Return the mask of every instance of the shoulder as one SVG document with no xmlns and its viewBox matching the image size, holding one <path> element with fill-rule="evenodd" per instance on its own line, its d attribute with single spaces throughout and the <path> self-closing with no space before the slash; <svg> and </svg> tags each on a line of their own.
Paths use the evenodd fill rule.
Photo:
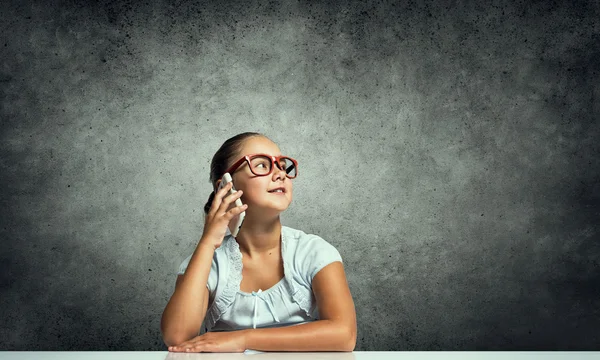
<svg viewBox="0 0 600 360">
<path fill-rule="evenodd" d="M 335 248 L 330 243 L 321 237 L 315 234 L 306 233 L 300 230 L 291 228 L 290 227 L 282 226 L 282 238 L 285 243 L 287 249 L 293 252 L 305 252 L 311 249 L 327 248 L 328 247 Z"/>
<path fill-rule="evenodd" d="M 311 278 L 324 266 L 334 261 L 342 261 L 341 257 L 337 249 L 327 241 L 321 237 L 315 234 L 308 234 L 300 230 L 294 229 L 287 227 L 282 227 L 282 238 L 285 243 L 285 250 L 287 261 L 293 264 L 293 268 L 302 273 L 306 274 Z"/>
</svg>

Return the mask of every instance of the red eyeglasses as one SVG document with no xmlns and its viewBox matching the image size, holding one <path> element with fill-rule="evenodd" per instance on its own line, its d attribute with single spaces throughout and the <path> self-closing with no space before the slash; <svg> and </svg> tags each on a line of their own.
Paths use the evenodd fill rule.
<svg viewBox="0 0 600 360">
<path fill-rule="evenodd" d="M 266 176 L 272 173 L 274 163 L 281 170 L 285 170 L 287 178 L 294 179 L 298 175 L 298 165 L 296 160 L 286 156 L 274 156 L 266 154 L 253 154 L 251 155 L 247 155 L 234 163 L 226 172 L 232 175 L 245 161 L 248 165 L 250 170 L 255 176 Z"/>
</svg>

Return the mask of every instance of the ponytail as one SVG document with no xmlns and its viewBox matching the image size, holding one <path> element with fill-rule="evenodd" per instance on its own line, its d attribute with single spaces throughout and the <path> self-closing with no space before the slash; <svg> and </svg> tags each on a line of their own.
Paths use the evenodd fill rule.
<svg viewBox="0 0 600 360">
<path fill-rule="evenodd" d="M 205 214 L 209 214 L 208 213 L 212 205 L 212 203 L 215 197 L 215 191 L 213 191 L 210 195 L 207 202 L 204 206 L 204 210 Z"/>
</svg>

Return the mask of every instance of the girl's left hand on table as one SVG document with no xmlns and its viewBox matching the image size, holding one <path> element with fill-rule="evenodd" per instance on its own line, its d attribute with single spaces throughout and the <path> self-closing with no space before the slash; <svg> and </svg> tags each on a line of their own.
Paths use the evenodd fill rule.
<svg viewBox="0 0 600 360">
<path fill-rule="evenodd" d="M 232 331 L 230 332 L 209 332 L 189 340 L 177 345 L 168 347 L 168 350 L 174 352 L 226 352 L 230 353 L 235 352 L 243 352 L 246 350 L 245 331 Z"/>
</svg>

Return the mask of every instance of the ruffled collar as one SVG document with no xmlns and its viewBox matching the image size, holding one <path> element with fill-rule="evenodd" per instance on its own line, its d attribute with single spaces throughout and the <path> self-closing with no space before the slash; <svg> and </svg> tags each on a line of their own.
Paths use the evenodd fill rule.
<svg viewBox="0 0 600 360">
<path fill-rule="evenodd" d="M 243 256 L 239 244 L 235 238 L 230 233 L 224 240 L 227 251 L 226 251 L 230 266 L 228 282 L 228 287 L 234 288 L 236 292 L 241 291 L 240 288 L 242 278 L 243 264 Z M 280 248 L 284 271 L 284 277 L 286 285 L 291 289 L 290 282 L 289 266 L 286 260 L 286 231 L 284 226 L 282 226 L 280 234 L 280 240 L 281 244 Z M 275 285 L 268 289 L 270 289 L 274 287 L 282 281 L 280 281 Z"/>
<path fill-rule="evenodd" d="M 224 284 L 218 286 L 223 286 L 223 289 L 219 296 L 215 299 L 208 312 L 207 317 L 207 326 L 208 332 L 212 328 L 225 312 L 233 305 L 236 295 L 240 289 L 243 268 L 242 255 L 239 244 L 230 233 L 224 237 L 223 246 L 229 267 L 219 267 L 219 269 L 227 269 L 228 274 L 223 276 Z M 284 283 L 292 297 L 293 301 L 297 303 L 302 310 L 310 317 L 311 299 L 310 295 L 304 291 L 300 291 L 300 286 L 295 283 L 290 272 L 291 266 L 288 256 L 293 256 L 287 252 L 287 243 L 292 240 L 293 236 L 290 229 L 282 225 L 281 234 L 281 252 L 284 270 Z"/>
</svg>

